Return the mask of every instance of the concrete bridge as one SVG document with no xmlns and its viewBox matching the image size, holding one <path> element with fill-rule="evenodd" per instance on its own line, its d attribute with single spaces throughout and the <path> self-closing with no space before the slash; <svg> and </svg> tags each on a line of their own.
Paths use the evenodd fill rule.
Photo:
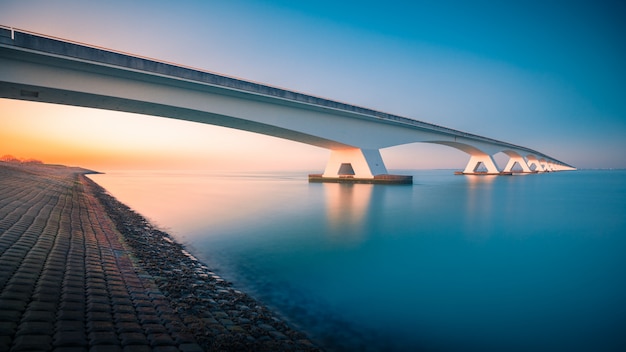
<svg viewBox="0 0 626 352">
<path fill-rule="evenodd" d="M 575 168 L 547 155 L 525 147 L 408 118 L 239 79 L 224 76 L 192 68 L 33 33 L 8 27 L 0 27 L 0 97 L 121 111 L 186 120 L 255 132 L 318 146 L 331 150 L 330 158 L 323 174 L 310 176 L 311 181 L 393 182 L 411 182 L 410 177 L 389 176 L 379 149 L 415 142 L 435 143 L 459 149 L 471 156 L 462 174 L 511 174 L 514 170 L 526 173 L 571 170 Z M 509 161 L 502 171 L 498 169 L 492 156 L 501 152 L 509 156 Z"/>
</svg>

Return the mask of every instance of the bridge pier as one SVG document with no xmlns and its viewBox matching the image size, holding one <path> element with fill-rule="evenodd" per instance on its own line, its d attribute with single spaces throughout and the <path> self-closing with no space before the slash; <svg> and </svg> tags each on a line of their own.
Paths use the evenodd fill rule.
<svg viewBox="0 0 626 352">
<path fill-rule="evenodd" d="M 309 175 L 309 182 L 331 182 L 354 183 L 373 183 L 396 184 L 412 184 L 412 176 L 389 175 L 379 150 L 375 149 L 347 148 L 341 149 L 331 150 L 331 155 L 323 174 Z"/>
<path fill-rule="evenodd" d="M 485 175 L 483 174 L 492 175 L 497 175 L 501 174 L 496 165 L 495 162 L 491 156 L 487 154 L 471 154 L 470 160 L 467 165 L 462 174 L 478 174 Z M 478 169 L 482 163 L 487 170 L 486 172 L 479 172 Z"/>
<path fill-rule="evenodd" d="M 543 166 L 540 162 L 536 157 L 532 155 L 528 155 L 527 157 L 529 169 L 530 167 L 531 171 L 534 165 L 534 171 L 539 172 L 544 172 L 546 171 Z"/>
<path fill-rule="evenodd" d="M 347 149 L 331 150 L 331 155 L 324 172 L 323 177 L 333 177 L 352 176 L 355 178 L 372 178 L 376 175 L 383 174 L 387 174 L 387 170 L 382 159 L 379 150 L 352 148 Z"/>
<path fill-rule="evenodd" d="M 531 173 L 533 172 L 530 168 L 528 164 L 522 156 L 516 155 L 512 155 L 514 156 L 510 156 L 510 158 L 507 164 L 503 170 L 503 172 L 513 172 L 513 167 L 517 164 L 522 168 L 522 172 L 525 173 Z"/>
</svg>

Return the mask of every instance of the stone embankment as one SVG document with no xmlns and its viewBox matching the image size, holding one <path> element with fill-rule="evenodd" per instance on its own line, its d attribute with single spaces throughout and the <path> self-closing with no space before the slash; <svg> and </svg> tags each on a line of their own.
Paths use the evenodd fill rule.
<svg viewBox="0 0 626 352">
<path fill-rule="evenodd" d="M 167 234 L 155 228 L 143 218 L 109 195 L 100 187 L 84 176 L 87 170 L 48 165 L 26 165 L 0 163 L 0 351 L 297 351 L 319 351 L 304 335 L 294 330 L 249 296 L 236 290 L 189 254 Z"/>
</svg>

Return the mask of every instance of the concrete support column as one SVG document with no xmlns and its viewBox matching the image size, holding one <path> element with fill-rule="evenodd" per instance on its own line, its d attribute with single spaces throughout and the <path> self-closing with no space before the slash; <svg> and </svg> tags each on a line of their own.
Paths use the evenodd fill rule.
<svg viewBox="0 0 626 352">
<path fill-rule="evenodd" d="M 378 149 L 371 149 L 349 148 L 350 149 L 331 150 L 331 155 L 322 177 L 331 177 L 335 178 L 339 177 L 372 178 L 377 175 L 383 175 L 388 173 Z"/>
<path fill-rule="evenodd" d="M 544 172 L 545 170 L 539 161 L 535 156 L 529 155 L 527 156 L 528 162 L 529 169 L 530 167 L 531 169 L 534 164 L 535 168 L 534 171 L 540 172 Z"/>
<path fill-rule="evenodd" d="M 516 162 L 517 163 L 518 163 L 522 169 L 523 172 L 527 172 L 528 173 L 532 172 L 529 166 L 522 156 L 511 156 L 507 164 L 503 170 L 503 172 L 511 172 Z"/>
<path fill-rule="evenodd" d="M 468 174 L 476 173 L 478 168 L 481 162 L 486 168 L 488 174 L 500 174 L 493 159 L 490 155 L 484 154 L 476 154 L 472 155 L 463 173 Z"/>
</svg>

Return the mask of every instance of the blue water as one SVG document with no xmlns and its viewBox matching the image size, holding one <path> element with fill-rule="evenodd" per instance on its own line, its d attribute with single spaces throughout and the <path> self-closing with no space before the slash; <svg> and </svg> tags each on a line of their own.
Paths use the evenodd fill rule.
<svg viewBox="0 0 626 352">
<path fill-rule="evenodd" d="M 328 350 L 415 351 L 626 351 L 626 171 L 581 171 L 519 176 L 454 176 L 450 170 L 429 171 L 403 171 L 414 174 L 414 185 L 403 186 L 326 184 L 308 184 L 305 173 L 240 173 L 154 172 L 93 175 L 93 179 L 186 244 L 195 255 L 232 282 L 278 312 Z"/>
</svg>

